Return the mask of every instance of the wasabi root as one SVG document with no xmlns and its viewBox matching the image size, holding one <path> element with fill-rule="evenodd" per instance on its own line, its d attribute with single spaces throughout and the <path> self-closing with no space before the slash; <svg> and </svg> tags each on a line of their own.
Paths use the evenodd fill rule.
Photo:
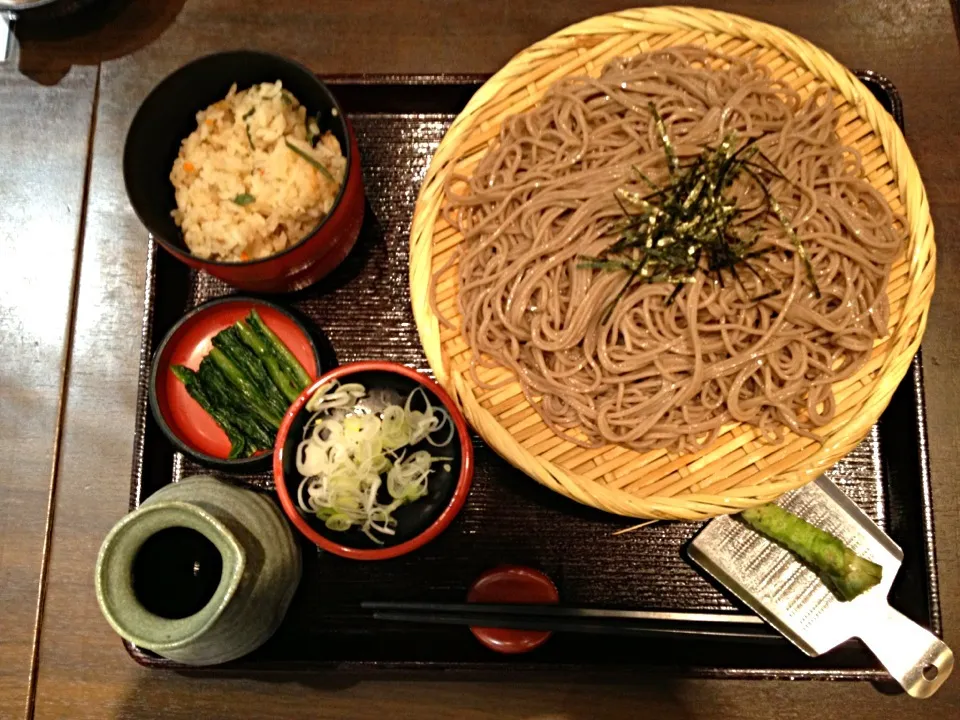
<svg viewBox="0 0 960 720">
<path fill-rule="evenodd" d="M 774 504 L 767 504 L 743 511 L 740 516 L 751 528 L 782 545 L 798 556 L 809 566 L 845 601 L 850 601 L 879 583 L 882 577 L 882 566 L 857 555 L 843 544 L 840 539 Z"/>
</svg>

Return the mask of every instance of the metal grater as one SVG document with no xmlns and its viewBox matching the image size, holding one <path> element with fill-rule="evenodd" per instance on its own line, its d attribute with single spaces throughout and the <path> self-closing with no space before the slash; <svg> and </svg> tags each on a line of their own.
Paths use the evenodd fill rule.
<svg viewBox="0 0 960 720">
<path fill-rule="evenodd" d="M 841 539 L 852 551 L 883 566 L 882 583 L 850 602 L 839 601 L 817 575 L 786 550 L 730 516 L 718 517 L 706 525 L 690 544 L 688 551 L 691 558 L 805 653 L 816 657 L 855 637 L 861 639 L 905 691 L 913 697 L 924 698 L 934 694 L 951 673 L 954 662 L 952 651 L 938 638 L 891 607 L 886 599 L 904 557 L 900 548 L 829 480 L 824 477 L 782 497 L 777 504 Z"/>
</svg>

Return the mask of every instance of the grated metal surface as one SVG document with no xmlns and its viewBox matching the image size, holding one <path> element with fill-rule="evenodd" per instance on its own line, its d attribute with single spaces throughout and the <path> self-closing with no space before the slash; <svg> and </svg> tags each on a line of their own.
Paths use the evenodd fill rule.
<svg viewBox="0 0 960 720">
<path fill-rule="evenodd" d="M 882 566 L 883 576 L 879 586 L 851 602 L 841 601 L 813 570 L 801 562 L 788 550 L 772 542 L 731 516 L 718 518 L 708 524 L 691 543 L 690 556 L 739 597 L 752 606 L 808 655 L 820 655 L 857 635 L 861 623 L 883 623 L 887 610 L 886 597 L 900 567 L 902 554 L 895 544 L 862 521 L 860 513 L 848 511 L 850 501 L 822 478 L 781 497 L 777 504 L 838 538 L 857 554 Z"/>
</svg>

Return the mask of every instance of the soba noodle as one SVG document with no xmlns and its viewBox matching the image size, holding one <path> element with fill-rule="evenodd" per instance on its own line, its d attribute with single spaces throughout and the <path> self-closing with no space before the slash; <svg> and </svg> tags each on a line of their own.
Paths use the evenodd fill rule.
<svg viewBox="0 0 960 720">
<path fill-rule="evenodd" d="M 757 426 L 773 442 L 782 438 L 785 427 L 808 437 L 833 417 L 836 404 L 831 384 L 853 375 L 867 361 L 875 339 L 885 334 L 888 317 L 886 287 L 892 263 L 904 245 L 904 223 L 862 175 L 860 154 L 839 142 L 833 93 L 823 88 L 804 100 L 762 66 L 692 48 L 678 48 L 611 62 L 597 79 L 580 77 L 558 81 L 533 110 L 506 119 L 499 137 L 470 176 L 453 176 L 446 187 L 446 216 L 464 235 L 458 256 L 461 332 L 472 350 L 475 376 L 479 366 L 504 366 L 514 371 L 530 403 L 554 431 L 585 447 L 617 443 L 642 451 L 660 447 L 687 453 L 712 442 L 725 424 L 736 422 Z M 734 133 L 740 145 L 752 139 L 783 176 L 765 184 L 804 246 L 814 272 L 819 295 L 779 217 L 762 203 L 762 187 L 739 178 L 728 191 L 744 218 L 759 228 L 756 248 L 772 248 L 734 276 L 699 271 L 672 300 L 674 283 L 636 282 L 622 293 L 627 274 L 583 267 L 583 256 L 598 256 L 615 240 L 625 213 L 615 194 L 650 192 L 637 169 L 658 183 L 668 179 L 665 149 L 648 105 L 652 102 L 662 118 L 681 165 Z"/>
</svg>

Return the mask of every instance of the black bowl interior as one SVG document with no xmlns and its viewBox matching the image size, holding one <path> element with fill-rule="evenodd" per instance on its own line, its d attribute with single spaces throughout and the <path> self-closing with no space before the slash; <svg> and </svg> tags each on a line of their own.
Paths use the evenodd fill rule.
<svg viewBox="0 0 960 720">
<path fill-rule="evenodd" d="M 181 68 L 165 79 L 148 95 L 135 116 L 127 135 L 123 161 L 124 180 L 131 204 L 141 220 L 154 236 L 187 253 L 181 233 L 169 213 L 176 207 L 174 190 L 169 176 L 182 141 L 197 128 L 196 114 L 226 96 L 232 84 L 236 83 L 239 91 L 260 83 L 282 81 L 283 87 L 291 92 L 306 108 L 308 115 L 317 116 L 322 131 L 329 130 L 337 137 L 349 164 L 351 160 L 347 129 L 342 111 L 327 87 L 309 70 L 280 56 L 253 51 L 233 51 L 203 57 Z"/>
<path fill-rule="evenodd" d="M 453 458 L 447 471 L 445 463 L 435 463 L 429 478 L 427 495 L 412 503 L 399 507 L 393 516 L 398 520 L 393 537 L 374 533 L 384 544 L 377 544 L 365 535 L 359 528 L 353 527 L 346 531 L 332 531 L 313 515 L 304 516 L 315 531 L 332 542 L 357 549 L 380 549 L 395 546 L 410 540 L 424 532 L 438 517 L 449 504 L 456 488 L 461 471 L 462 455 L 459 434 L 455 432 L 450 444 L 441 448 L 436 448 L 425 441 L 408 449 L 408 453 L 419 450 L 429 450 L 433 456 L 441 455 Z M 295 418 L 285 442 L 283 456 L 284 481 L 289 494 L 296 504 L 297 491 L 302 479 L 296 468 L 296 451 L 303 438 L 305 426 L 311 415 L 305 408 Z M 341 382 L 360 382 L 369 390 L 386 389 L 397 391 L 405 398 L 420 384 L 415 380 L 389 371 L 372 370 L 357 372 L 341 378 Z M 432 405 L 443 407 L 443 403 L 428 388 L 423 387 Z M 388 503 L 390 499 L 384 486 L 381 490 L 380 500 Z M 421 398 L 416 398 L 412 409 L 423 410 Z"/>
</svg>

